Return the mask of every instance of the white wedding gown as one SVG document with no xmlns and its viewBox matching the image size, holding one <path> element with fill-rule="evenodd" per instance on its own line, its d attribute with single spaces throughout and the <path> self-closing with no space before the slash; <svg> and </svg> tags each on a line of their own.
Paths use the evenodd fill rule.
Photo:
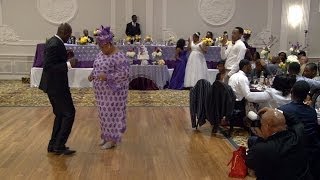
<svg viewBox="0 0 320 180">
<path fill-rule="evenodd" d="M 208 80 L 207 67 L 206 61 L 203 53 L 201 49 L 200 50 L 200 45 L 203 43 L 194 44 L 193 40 L 191 43 L 191 52 L 188 59 L 185 72 L 184 85 L 184 87 L 194 87 L 198 80 L 203 79 L 204 79 Z"/>
</svg>

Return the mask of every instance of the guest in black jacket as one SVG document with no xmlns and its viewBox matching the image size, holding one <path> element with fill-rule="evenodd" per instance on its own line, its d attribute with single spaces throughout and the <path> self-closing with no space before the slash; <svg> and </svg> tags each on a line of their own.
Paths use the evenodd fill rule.
<svg viewBox="0 0 320 180">
<path fill-rule="evenodd" d="M 45 46 L 44 59 L 44 64 L 43 71 L 39 88 L 40 89 L 47 93 L 48 97 L 53 108 L 53 112 L 56 117 L 55 117 L 53 129 L 51 139 L 48 146 L 48 153 L 62 154 L 69 155 L 76 152 L 72 150 L 65 146 L 73 125 L 75 114 L 75 110 L 70 92 L 68 81 L 68 68 L 74 67 L 76 62 L 74 59 L 67 61 L 67 51 L 64 45 L 70 37 L 72 32 L 72 29 L 70 25 L 66 23 L 59 25 L 58 29 L 57 34 L 48 40 Z"/>
<path fill-rule="evenodd" d="M 132 22 L 128 23 L 126 27 L 126 32 L 125 32 L 127 36 L 132 36 L 130 37 L 134 36 L 139 35 L 141 34 L 140 25 L 141 24 L 137 23 L 137 17 L 138 16 L 134 15 L 132 17 Z"/>
<path fill-rule="evenodd" d="M 306 158 L 303 142 L 303 124 L 296 120 L 294 116 L 285 114 L 286 116 L 278 110 L 269 108 L 264 108 L 258 112 L 261 117 L 261 128 L 252 128 L 253 132 L 260 138 L 250 147 L 246 157 L 246 163 L 249 168 L 254 170 L 258 180 L 282 180 L 286 179 L 295 180 L 301 179 L 302 180 L 307 180 L 312 179 Z"/>
</svg>

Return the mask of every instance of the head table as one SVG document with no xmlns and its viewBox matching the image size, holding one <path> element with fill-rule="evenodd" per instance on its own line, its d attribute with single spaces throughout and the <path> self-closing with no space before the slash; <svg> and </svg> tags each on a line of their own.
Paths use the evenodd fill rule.
<svg viewBox="0 0 320 180">
<path fill-rule="evenodd" d="M 93 63 L 97 55 L 100 51 L 98 45 L 83 45 L 65 44 L 66 48 L 72 50 L 75 56 L 78 60 L 77 68 L 93 68 Z M 152 59 L 152 54 L 156 48 L 160 48 L 162 51 L 162 57 L 165 61 L 169 69 L 173 69 L 176 65 L 175 56 L 175 46 L 148 45 L 145 45 L 148 51 L 150 59 Z M 205 56 L 207 63 L 209 69 L 213 69 L 216 68 L 217 62 L 221 61 L 220 47 L 216 46 L 210 46 Z M 42 67 L 43 65 L 44 54 L 45 44 L 37 44 L 36 51 L 34 60 L 33 67 Z M 117 45 L 118 48 L 124 52 L 130 51 L 134 51 L 138 54 L 139 45 Z M 138 64 L 141 62 L 135 59 L 133 62 L 134 64 Z"/>
</svg>

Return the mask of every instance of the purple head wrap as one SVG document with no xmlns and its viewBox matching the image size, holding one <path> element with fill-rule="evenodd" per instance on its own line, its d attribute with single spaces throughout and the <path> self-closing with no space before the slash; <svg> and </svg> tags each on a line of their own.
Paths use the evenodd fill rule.
<svg viewBox="0 0 320 180">
<path fill-rule="evenodd" d="M 100 26 L 102 27 L 98 30 L 97 39 L 96 39 L 98 44 L 101 46 L 108 43 L 113 41 L 114 34 L 110 31 L 110 27 L 106 27 Z"/>
</svg>

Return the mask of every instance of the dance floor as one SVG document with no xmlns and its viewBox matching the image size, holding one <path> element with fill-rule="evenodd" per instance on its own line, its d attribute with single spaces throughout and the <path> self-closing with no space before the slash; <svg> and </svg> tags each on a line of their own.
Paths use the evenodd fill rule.
<svg viewBox="0 0 320 180">
<path fill-rule="evenodd" d="M 94 102 L 94 96 L 91 88 L 71 89 L 72 94 L 76 108 L 76 118 L 73 129 L 67 145 L 77 150 L 76 155 L 70 157 L 47 154 L 46 150 L 48 139 L 50 138 L 53 122 L 52 110 L 45 94 L 36 88 L 30 88 L 29 84 L 24 84 L 19 81 L 0 81 L 0 129 L 1 133 L 0 140 L 0 179 L 99 179 L 228 179 L 229 168 L 227 164 L 232 156 L 232 152 L 237 145 L 245 145 L 246 136 L 243 131 L 236 131 L 230 140 L 220 136 L 211 135 L 211 127 L 208 123 L 196 131 L 191 127 L 189 108 L 189 91 L 164 90 L 154 91 L 130 91 L 128 102 L 128 117 L 127 130 L 120 145 L 113 150 L 100 150 L 98 144 L 100 135 L 97 112 Z"/>
<path fill-rule="evenodd" d="M 70 157 L 47 154 L 46 147 L 51 132 L 53 117 L 50 107 L 0 107 L 0 129 L 1 133 L 0 140 L 0 179 L 69 179 L 162 179 L 228 179 L 229 168 L 227 164 L 232 156 L 233 147 L 226 138 L 211 136 L 211 127 L 207 125 L 201 127 L 200 131 L 196 131 L 191 128 L 188 107 L 128 107 L 128 113 L 127 130 L 120 145 L 110 150 L 100 150 L 98 145 L 99 141 L 99 129 L 96 107 L 77 107 L 76 117 L 73 129 L 67 145 L 77 150 L 76 154 Z"/>
</svg>

